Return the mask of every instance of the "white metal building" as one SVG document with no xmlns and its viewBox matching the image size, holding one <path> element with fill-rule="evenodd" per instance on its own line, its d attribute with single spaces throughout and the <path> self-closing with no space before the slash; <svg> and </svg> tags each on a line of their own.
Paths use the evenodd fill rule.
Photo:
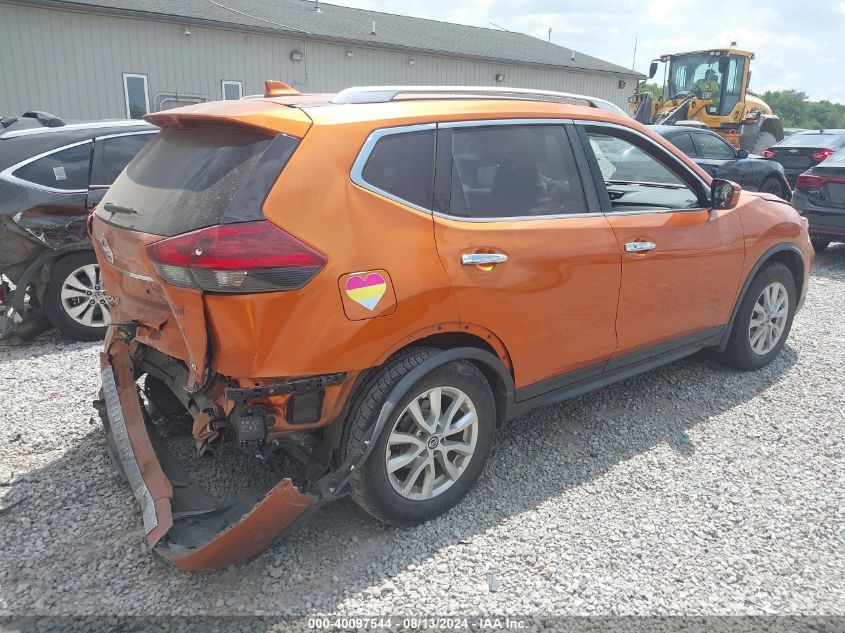
<svg viewBox="0 0 845 633">
<path fill-rule="evenodd" d="M 623 106 L 640 75 L 634 71 L 521 33 L 474 27 L 331 5 L 307 0 L 0 0 L 0 115 L 15 115 L 28 110 L 46 110 L 67 119 L 125 118 L 195 102 L 231 98 L 262 92 L 264 79 L 279 79 L 304 92 L 332 92 L 354 85 L 496 85 L 576 92 L 602 98 Z"/>
</svg>

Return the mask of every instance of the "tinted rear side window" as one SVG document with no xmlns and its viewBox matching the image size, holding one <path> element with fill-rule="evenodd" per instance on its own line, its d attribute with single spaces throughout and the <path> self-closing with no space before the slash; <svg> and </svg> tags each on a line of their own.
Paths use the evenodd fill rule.
<svg viewBox="0 0 845 633">
<path fill-rule="evenodd" d="M 153 133 L 148 134 L 137 134 L 107 138 L 102 140 L 100 145 L 95 149 L 91 180 L 91 185 L 111 185 L 120 173 L 152 137 Z"/>
<path fill-rule="evenodd" d="M 164 236 L 171 236 L 223 222 L 231 203 L 248 179 L 273 141 L 274 137 L 243 129 L 227 128 L 164 129 L 142 149 L 115 181 L 96 213 L 105 220 L 121 227 Z M 275 139 L 289 150 L 282 156 L 274 155 L 275 168 L 268 178 L 266 169 L 258 171 L 264 175 L 263 194 L 258 201 L 260 205 L 298 142 L 295 138 L 280 135 Z M 111 213 L 106 208 L 110 203 L 135 212 Z"/>
<path fill-rule="evenodd" d="M 689 134 L 685 133 L 683 134 L 678 134 L 671 137 L 668 140 L 689 157 L 696 157 L 695 149 L 691 138 Z"/>
<path fill-rule="evenodd" d="M 13 176 L 35 184 L 62 190 L 83 190 L 88 188 L 88 183 L 91 149 L 91 143 L 87 142 L 80 145 L 55 152 L 21 167 L 13 172 Z"/>
<path fill-rule="evenodd" d="M 394 197 L 426 209 L 430 209 L 433 195 L 434 157 L 434 144 L 435 134 L 433 130 L 392 134 L 381 138 L 376 144 L 362 170 L 361 177 L 368 184 Z"/>
</svg>

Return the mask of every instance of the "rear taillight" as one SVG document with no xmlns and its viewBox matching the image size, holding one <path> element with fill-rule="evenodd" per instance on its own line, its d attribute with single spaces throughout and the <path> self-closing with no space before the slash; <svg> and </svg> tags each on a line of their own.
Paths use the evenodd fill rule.
<svg viewBox="0 0 845 633">
<path fill-rule="evenodd" d="M 821 149 L 814 152 L 811 156 L 813 160 L 819 162 L 823 161 L 835 153 L 833 149 Z"/>
<path fill-rule="evenodd" d="M 803 174 L 798 177 L 795 188 L 803 190 L 818 190 L 826 184 L 829 183 L 838 183 L 845 184 L 845 178 L 840 177 L 824 176 L 805 174 Z"/>
<path fill-rule="evenodd" d="M 771 159 L 775 158 L 775 153 L 772 151 L 767 149 L 763 151 L 762 155 L 764 158 Z"/>
<path fill-rule="evenodd" d="M 256 221 L 214 226 L 155 242 L 147 247 L 149 256 L 160 276 L 169 284 L 200 289 L 210 292 L 237 293 L 251 293 L 281 291 L 301 288 L 326 264 L 326 257 L 267 220 Z"/>
</svg>

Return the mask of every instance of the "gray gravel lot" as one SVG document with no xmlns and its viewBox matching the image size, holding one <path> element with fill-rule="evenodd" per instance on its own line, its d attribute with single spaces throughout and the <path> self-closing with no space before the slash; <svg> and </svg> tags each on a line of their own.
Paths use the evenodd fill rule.
<svg viewBox="0 0 845 633">
<path fill-rule="evenodd" d="M 504 428 L 479 486 L 451 513 L 412 529 L 384 528 L 346 499 L 323 510 L 309 524 L 251 562 L 223 571 L 190 575 L 155 563 L 142 545 L 141 513 L 127 485 L 116 474 L 104 449 L 103 432 L 90 405 L 99 387 L 97 345 L 72 343 L 49 333 L 30 344 L 0 347 L 0 614 L 110 614 L 271 613 L 410 614 L 845 614 L 845 550 L 843 433 L 845 412 L 845 244 L 820 255 L 805 306 L 778 361 L 762 371 L 748 374 L 727 370 L 702 354 L 565 403 L 540 409 Z M 252 477 L 263 468 L 246 457 L 198 465 L 213 482 Z"/>
</svg>

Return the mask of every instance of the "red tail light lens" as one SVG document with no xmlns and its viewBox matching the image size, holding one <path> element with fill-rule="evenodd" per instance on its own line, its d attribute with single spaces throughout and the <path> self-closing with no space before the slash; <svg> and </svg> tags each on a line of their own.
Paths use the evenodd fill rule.
<svg viewBox="0 0 845 633">
<path fill-rule="evenodd" d="M 795 188 L 798 189 L 807 190 L 818 189 L 827 181 L 824 177 L 812 175 L 799 175 L 797 179 Z"/>
<path fill-rule="evenodd" d="M 833 149 L 820 149 L 812 154 L 812 159 L 818 162 L 820 162 L 826 159 L 835 153 Z"/>
<path fill-rule="evenodd" d="M 210 292 L 249 293 L 281 291 L 301 288 L 326 264 L 326 257 L 267 220 L 213 226 L 159 241 L 148 246 L 148 254 L 160 276 L 169 284 L 197 288 Z"/>
<path fill-rule="evenodd" d="M 771 159 L 775 158 L 775 153 L 772 151 L 767 149 L 763 151 L 762 155 L 764 158 Z"/>
</svg>

